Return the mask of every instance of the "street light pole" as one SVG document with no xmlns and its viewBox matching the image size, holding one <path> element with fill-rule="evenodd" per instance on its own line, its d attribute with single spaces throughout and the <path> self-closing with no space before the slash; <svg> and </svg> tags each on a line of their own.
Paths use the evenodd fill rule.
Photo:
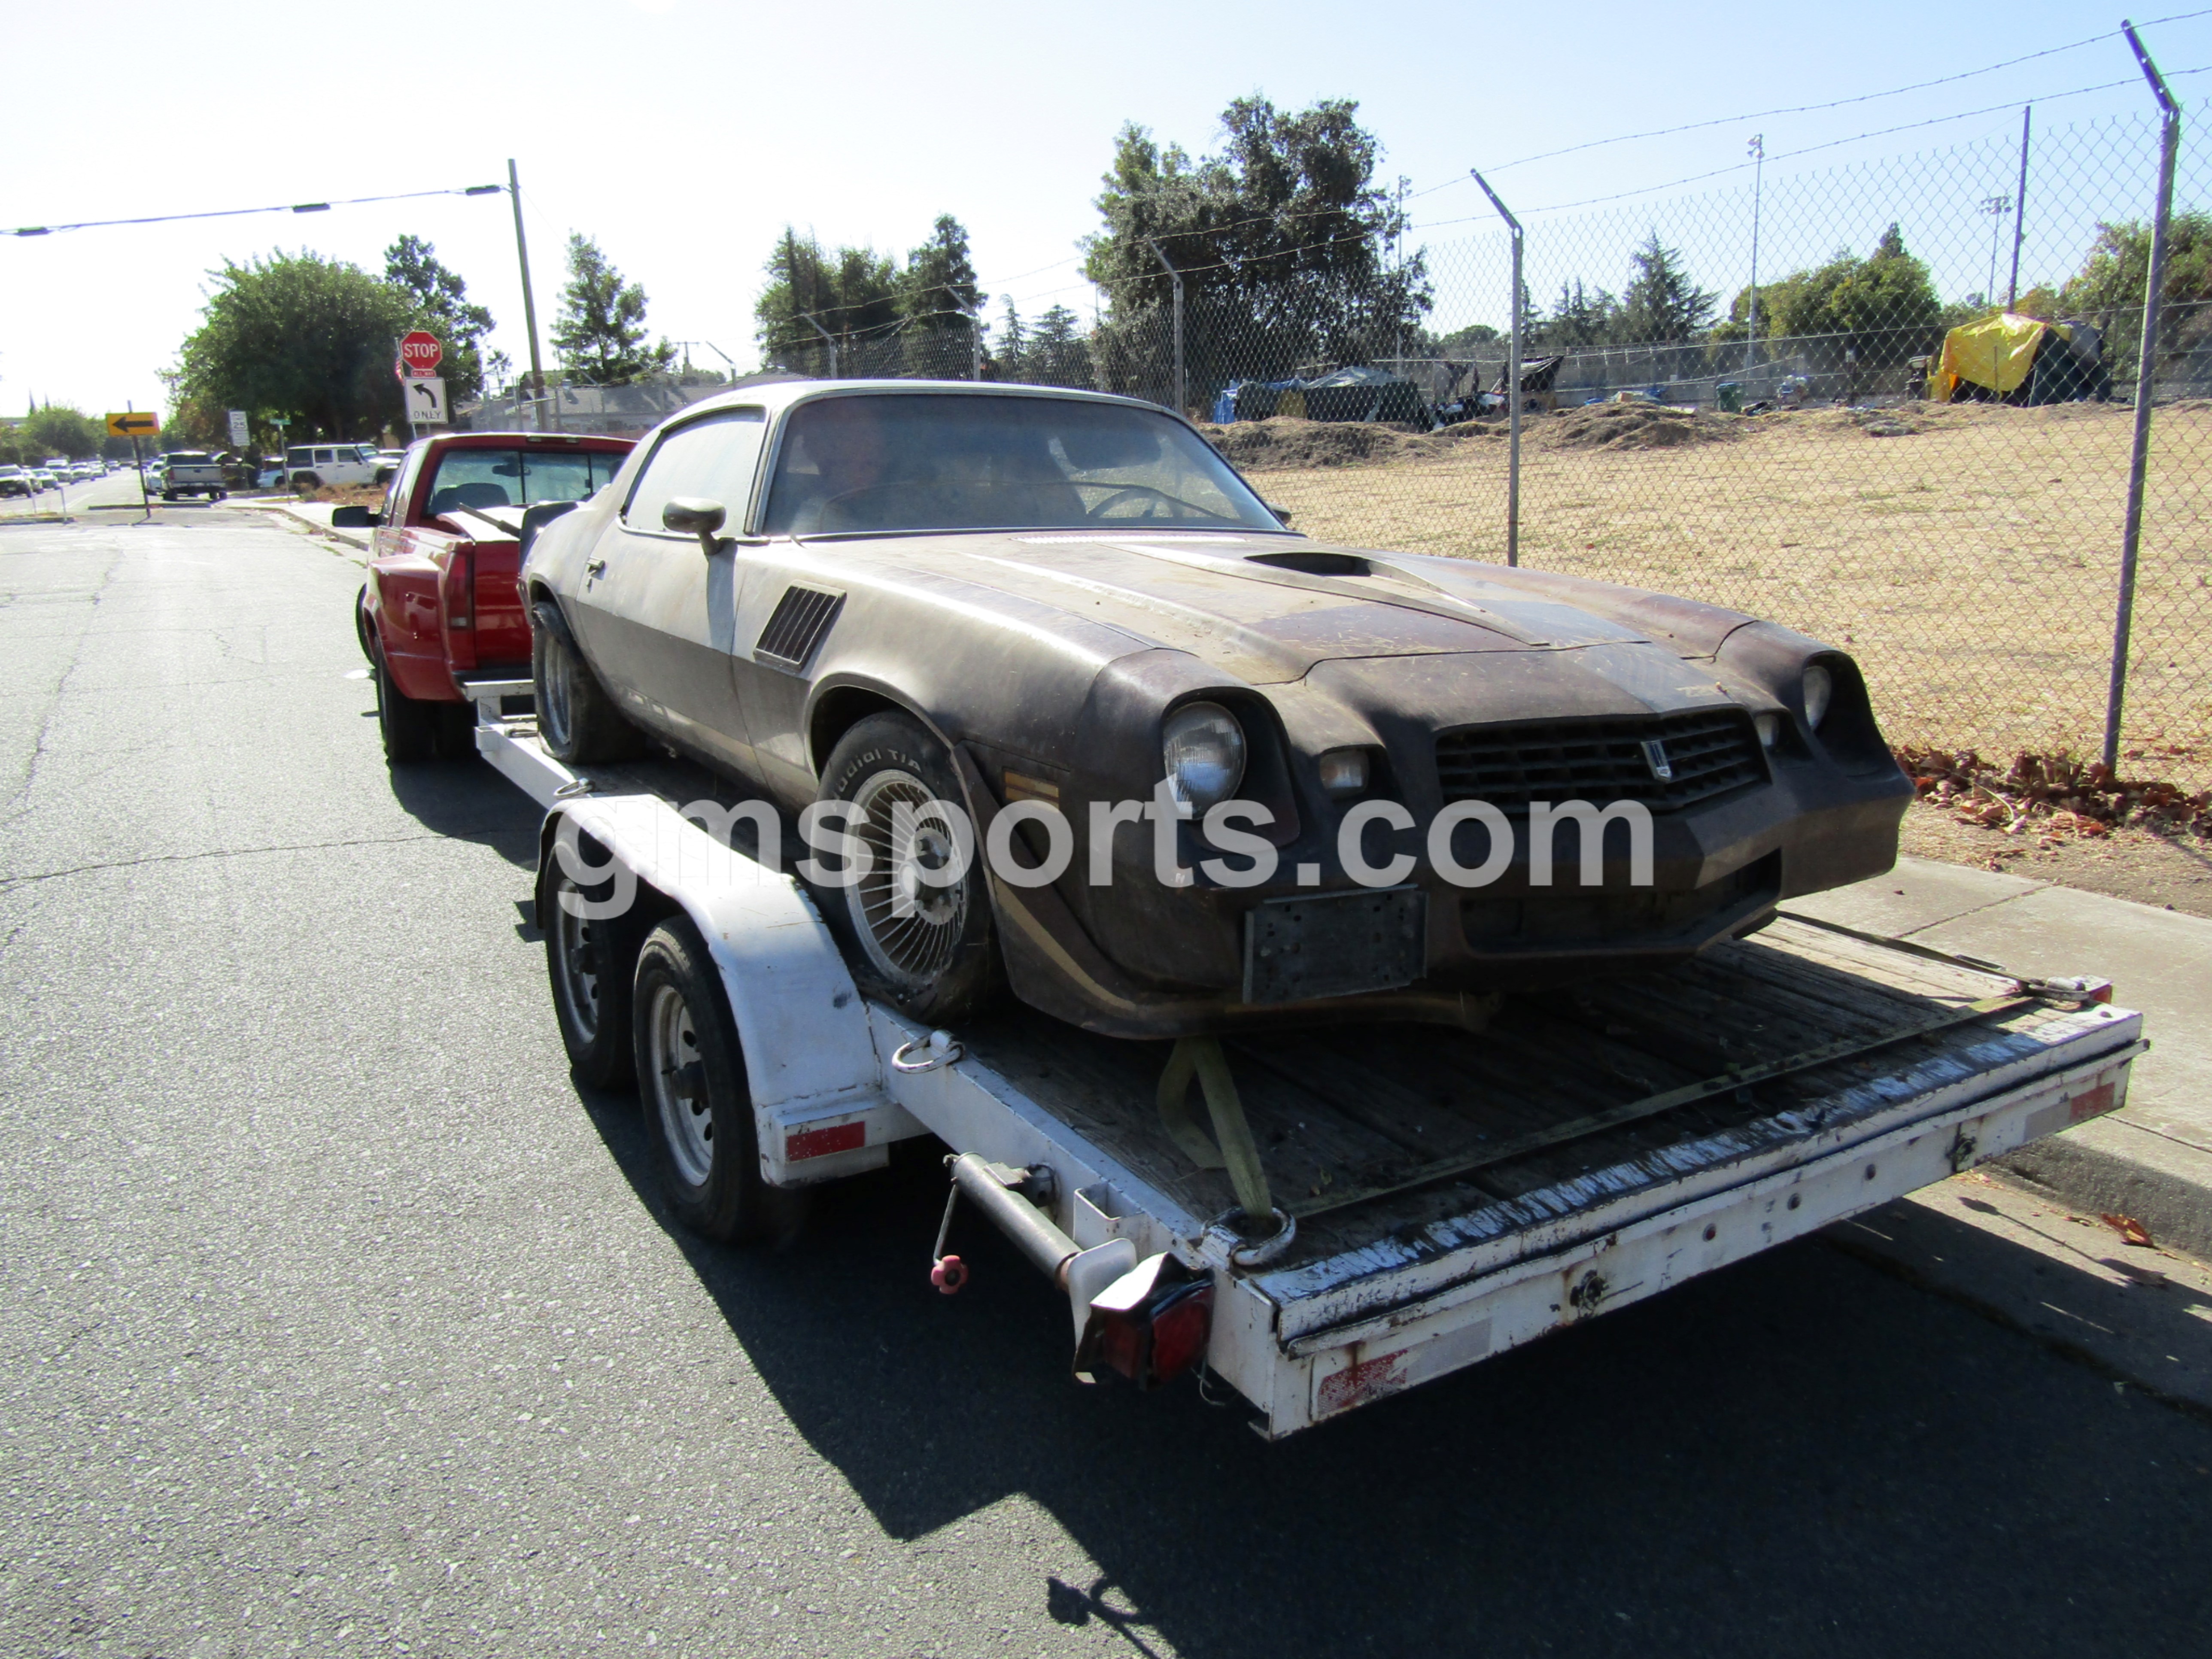
<svg viewBox="0 0 2212 1659">
<path fill-rule="evenodd" d="M 1754 162 L 1754 197 L 1751 255 L 1751 268 L 1745 368 L 1747 373 L 1754 367 L 1758 325 L 1758 288 L 1757 284 L 1761 199 L 1763 179 L 1763 137 L 1756 134 L 1749 142 L 1747 149 Z"/>
<path fill-rule="evenodd" d="M 1998 195 L 1983 198 L 1980 210 L 1992 217 L 1992 239 L 1989 282 L 1984 296 L 1992 308 L 1996 308 L 1995 292 L 1995 275 L 1998 261 L 2002 218 L 2011 211 L 2013 202 L 2009 196 Z"/>
<path fill-rule="evenodd" d="M 509 179 L 508 191 L 512 204 L 529 350 L 532 398 L 542 398 L 544 392 L 532 282 L 529 268 L 517 169 L 514 159 L 507 159 Z"/>
</svg>

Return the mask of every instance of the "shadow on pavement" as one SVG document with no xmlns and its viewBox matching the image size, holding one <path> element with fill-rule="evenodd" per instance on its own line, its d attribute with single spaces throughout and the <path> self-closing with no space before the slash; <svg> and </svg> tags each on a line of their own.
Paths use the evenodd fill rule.
<svg viewBox="0 0 2212 1659">
<path fill-rule="evenodd" d="M 926 1273 L 945 1187 L 931 1142 L 887 1171 L 823 1191 L 803 1235 L 781 1252 L 712 1247 L 676 1227 L 660 1200 L 636 1102 L 592 1095 L 585 1103 L 612 1156 L 716 1299 L 738 1343 L 810 1445 L 842 1474 L 887 1534 L 910 1540 L 1017 1493 L 1046 1507 L 1103 1571 L 1093 1583 L 1039 1577 L 1036 1607 L 1062 1626 L 1098 1625 L 1117 1650 L 1229 1656 L 1345 1652 L 2018 1654 L 2087 1650 L 2199 1655 L 2212 1607 L 2212 1429 L 1815 1241 L 1789 1246 L 1273 1448 L 1183 1384 L 1151 1397 L 1071 1382 L 1066 1311 L 1039 1276 L 972 1216 L 955 1226 L 975 1279 L 957 1299 L 935 1294 Z"/>
<path fill-rule="evenodd" d="M 472 757 L 386 768 L 393 799 L 426 829 L 443 836 L 486 845 L 514 866 L 536 871 L 539 829 L 544 815 L 537 805 L 481 759 Z"/>
</svg>

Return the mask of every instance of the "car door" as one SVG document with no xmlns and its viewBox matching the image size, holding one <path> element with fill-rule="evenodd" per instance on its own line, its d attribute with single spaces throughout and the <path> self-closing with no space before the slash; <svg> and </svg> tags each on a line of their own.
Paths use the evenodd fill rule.
<svg viewBox="0 0 2212 1659">
<path fill-rule="evenodd" d="M 586 652 L 613 696 L 637 719 L 691 748 L 754 775 L 756 769 L 732 678 L 738 575 L 734 551 L 726 546 L 708 556 L 696 536 L 674 534 L 662 527 L 662 509 L 675 497 L 706 497 L 725 504 L 728 534 L 741 528 L 766 428 L 763 409 L 718 410 L 665 431 L 635 480 L 618 514 L 593 550 L 583 573 L 573 613 Z"/>
</svg>

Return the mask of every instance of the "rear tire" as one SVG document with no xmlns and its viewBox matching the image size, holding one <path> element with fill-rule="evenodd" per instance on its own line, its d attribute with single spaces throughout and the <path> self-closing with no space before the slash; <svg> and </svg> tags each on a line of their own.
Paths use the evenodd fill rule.
<svg viewBox="0 0 2212 1659">
<path fill-rule="evenodd" d="M 589 665 L 569 646 L 559 611 L 551 600 L 540 600 L 532 608 L 532 670 L 539 735 L 549 754 L 568 764 L 588 764 L 635 757 L 644 747 L 643 735 L 620 713 Z"/>
<path fill-rule="evenodd" d="M 635 1085 L 631 993 L 636 957 L 634 915 L 592 919 L 574 915 L 562 902 L 563 895 L 602 902 L 611 891 L 611 882 L 583 889 L 561 867 L 557 859 L 549 864 L 539 896 L 539 923 L 544 934 L 556 1023 L 576 1079 L 588 1087 L 623 1093 Z M 604 848 L 586 845 L 579 848 L 594 864 L 605 860 Z"/>
<path fill-rule="evenodd" d="M 779 1193 L 764 1183 L 742 1052 L 718 975 L 699 936 L 687 919 L 672 918 L 653 929 L 639 951 L 631 1005 L 635 1036 L 634 1062 L 665 1192 L 685 1226 L 713 1241 L 729 1242 L 759 1238 L 784 1230 L 798 1209 L 797 1197 Z"/>
<path fill-rule="evenodd" d="M 997 987 L 993 918 L 981 847 L 975 848 L 962 880 L 942 888 L 901 879 L 908 865 L 942 868 L 945 838 L 924 817 L 908 847 L 894 846 L 895 804 L 934 799 L 964 807 L 964 798 L 945 746 L 909 715 L 885 712 L 857 722 L 837 744 L 824 768 L 817 799 L 850 800 L 867 810 L 866 823 L 854 822 L 848 832 L 869 845 L 875 864 L 870 874 L 851 886 L 823 890 L 818 896 L 822 910 L 860 966 L 908 1017 L 933 1024 L 954 1024 L 983 1011 Z M 912 899 L 908 915 L 898 916 L 896 902 L 903 886 Z"/>
<path fill-rule="evenodd" d="M 372 659 L 372 679 L 376 693 L 376 709 L 387 766 L 418 764 L 435 757 L 437 706 L 410 698 L 393 684 L 386 665 L 380 653 Z"/>
</svg>

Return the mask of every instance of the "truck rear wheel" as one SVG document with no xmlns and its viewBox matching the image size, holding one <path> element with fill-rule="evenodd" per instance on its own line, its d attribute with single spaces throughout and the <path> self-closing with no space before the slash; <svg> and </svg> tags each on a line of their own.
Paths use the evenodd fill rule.
<svg viewBox="0 0 2212 1659">
<path fill-rule="evenodd" d="M 380 653 L 373 657 L 372 679 L 376 693 L 376 710 L 387 765 L 415 764 L 429 761 L 435 757 L 438 707 L 409 697 L 393 684 L 387 665 Z"/>
<path fill-rule="evenodd" d="M 586 1087 L 624 1091 L 634 1084 L 631 986 L 635 957 L 625 945 L 635 941 L 629 917 L 591 917 L 574 915 L 562 899 L 604 900 L 607 887 L 582 888 L 556 861 L 550 864 L 539 897 L 539 921 L 544 937 L 556 1023 L 574 1074 Z M 600 848 L 582 848 L 595 864 L 605 857 Z"/>
<path fill-rule="evenodd" d="M 619 712 L 591 668 L 572 647 L 564 620 L 551 600 L 540 600 L 532 609 L 532 671 L 539 736 L 554 758 L 570 764 L 587 764 L 633 757 L 643 750 L 642 736 Z"/>
<path fill-rule="evenodd" d="M 656 927 L 640 949 L 632 994 L 635 1069 L 665 1193 L 684 1224 L 711 1240 L 731 1242 L 763 1237 L 781 1231 L 797 1214 L 798 1195 L 778 1193 L 763 1182 L 742 1050 L 716 970 L 701 939 L 687 920 L 675 917 Z"/>
</svg>

